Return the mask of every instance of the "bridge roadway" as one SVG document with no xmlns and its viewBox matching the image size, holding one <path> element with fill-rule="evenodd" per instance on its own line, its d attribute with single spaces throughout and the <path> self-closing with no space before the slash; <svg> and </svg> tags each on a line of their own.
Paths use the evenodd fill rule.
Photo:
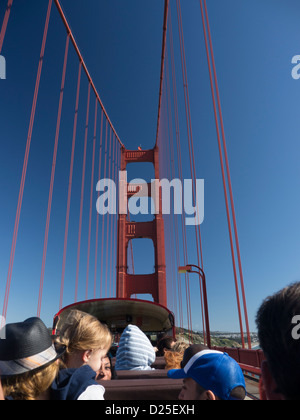
<svg viewBox="0 0 300 420">
<path fill-rule="evenodd" d="M 259 384 L 258 379 L 254 379 L 248 376 L 245 376 L 245 378 L 247 394 L 246 400 L 258 400 L 260 399 L 259 388 Z"/>
</svg>

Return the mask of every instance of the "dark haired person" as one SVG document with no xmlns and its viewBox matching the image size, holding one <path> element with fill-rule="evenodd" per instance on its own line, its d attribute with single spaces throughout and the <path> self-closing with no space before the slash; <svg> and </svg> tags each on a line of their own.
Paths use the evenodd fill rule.
<svg viewBox="0 0 300 420">
<path fill-rule="evenodd" d="M 102 364 L 100 370 L 97 371 L 96 381 L 105 381 L 117 379 L 117 375 L 114 366 L 113 367 L 111 356 L 109 352 L 102 360 Z"/>
<path fill-rule="evenodd" d="M 266 358 L 262 365 L 262 385 L 267 400 L 300 400 L 300 337 L 299 333 L 300 329 L 299 325 L 300 313 L 300 283 L 295 283 L 285 288 L 272 296 L 265 299 L 258 311 L 256 319 L 260 344 Z"/>
<path fill-rule="evenodd" d="M 158 351 L 157 353 L 157 357 L 163 357 L 166 351 L 172 350 L 172 349 L 176 342 L 176 338 L 175 340 L 172 336 L 164 336 L 158 341 L 157 346 Z"/>
</svg>

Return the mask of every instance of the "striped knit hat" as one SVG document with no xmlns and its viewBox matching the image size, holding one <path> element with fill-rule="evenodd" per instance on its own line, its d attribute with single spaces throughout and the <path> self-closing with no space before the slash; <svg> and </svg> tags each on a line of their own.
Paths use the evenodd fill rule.
<svg viewBox="0 0 300 420">
<path fill-rule="evenodd" d="M 149 370 L 152 368 L 150 366 L 154 363 L 155 359 L 155 352 L 149 340 L 145 334 L 136 326 L 132 325 L 128 325 L 124 331 L 121 337 L 116 357 L 116 370 Z"/>
</svg>

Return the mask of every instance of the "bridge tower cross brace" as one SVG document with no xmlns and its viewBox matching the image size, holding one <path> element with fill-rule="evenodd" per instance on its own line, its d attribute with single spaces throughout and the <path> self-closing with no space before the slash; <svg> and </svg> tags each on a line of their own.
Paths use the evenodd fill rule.
<svg viewBox="0 0 300 420">
<path fill-rule="evenodd" d="M 156 214 L 153 221 L 147 222 L 130 222 L 126 214 L 119 214 L 118 225 L 117 266 L 117 298 L 125 298 L 129 299 L 133 294 L 151 294 L 155 302 L 167 307 L 166 272 L 165 252 L 164 229 L 164 223 L 162 213 L 162 206 L 161 189 L 159 189 L 159 203 L 158 214 Z M 153 242 L 155 253 L 155 272 L 151 274 L 138 275 L 128 274 L 128 245 L 130 240 L 138 238 L 150 238 Z M 131 163 L 146 162 L 153 163 L 155 172 L 155 179 L 159 181 L 159 156 L 157 145 L 154 149 L 133 151 L 121 147 L 121 171 L 126 171 L 127 164 Z M 126 199 L 126 204 L 128 209 L 128 201 L 134 192 L 127 185 L 125 189 Z M 151 184 L 148 184 L 148 196 L 151 197 Z"/>
</svg>

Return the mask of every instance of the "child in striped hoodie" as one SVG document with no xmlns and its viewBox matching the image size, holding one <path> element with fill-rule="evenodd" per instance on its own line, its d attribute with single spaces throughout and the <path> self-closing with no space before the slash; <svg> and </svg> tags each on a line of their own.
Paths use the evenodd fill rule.
<svg viewBox="0 0 300 420">
<path fill-rule="evenodd" d="M 116 363 L 115 370 L 155 370 L 150 367 L 154 362 L 156 357 L 155 352 L 152 346 L 150 341 L 144 333 L 136 326 L 132 325 L 128 325 L 124 331 L 121 337 L 116 357 Z"/>
</svg>

